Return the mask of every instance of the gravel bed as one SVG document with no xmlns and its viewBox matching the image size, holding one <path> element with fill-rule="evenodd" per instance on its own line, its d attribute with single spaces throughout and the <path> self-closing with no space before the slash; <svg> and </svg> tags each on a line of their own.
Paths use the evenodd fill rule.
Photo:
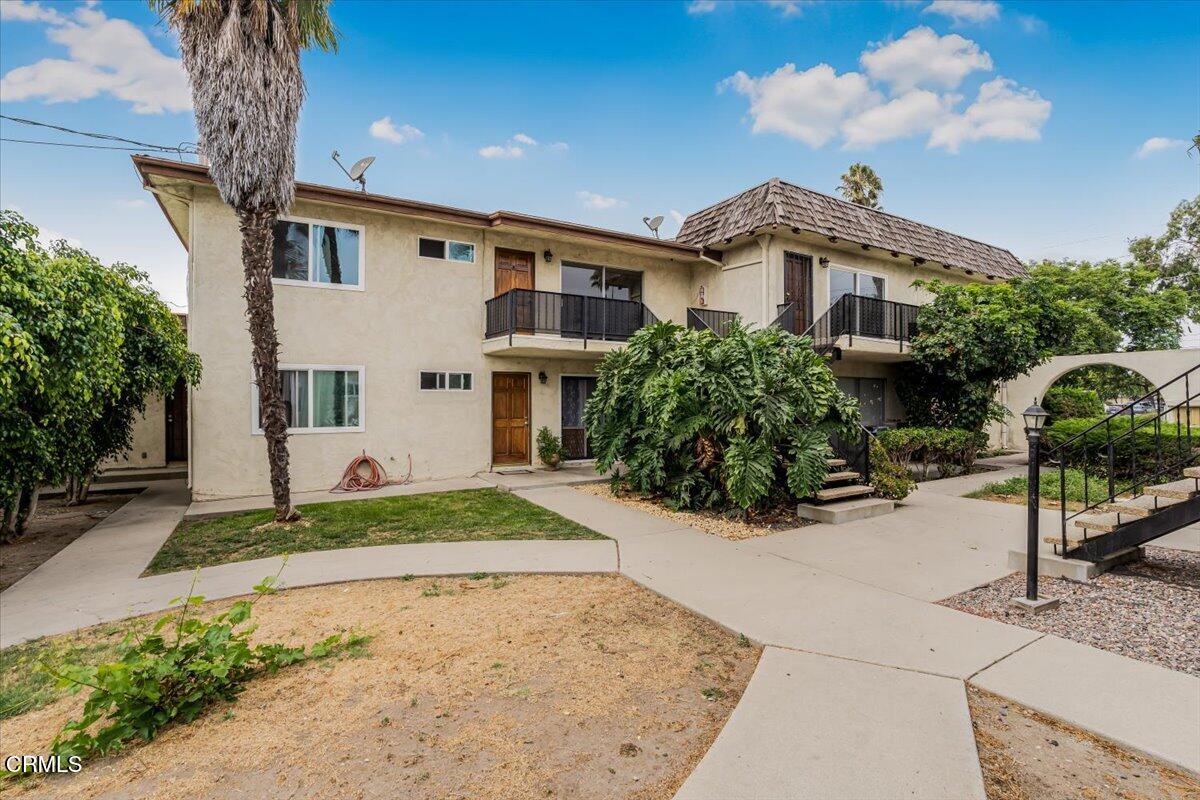
<svg viewBox="0 0 1200 800">
<path fill-rule="evenodd" d="M 1144 560 L 1101 575 L 1086 585 L 1057 578 L 1039 578 L 1039 595 L 1063 599 L 1059 608 L 1030 616 L 1009 605 L 1012 599 L 1024 595 L 1025 575 L 1017 572 L 988 584 L 941 601 L 941 605 L 1061 637 L 1168 668 L 1200 676 L 1200 553 L 1146 546 Z"/>
</svg>

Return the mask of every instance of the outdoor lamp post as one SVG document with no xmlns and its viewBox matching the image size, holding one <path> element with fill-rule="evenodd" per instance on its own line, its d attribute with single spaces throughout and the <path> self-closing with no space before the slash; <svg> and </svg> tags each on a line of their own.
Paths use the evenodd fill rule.
<svg viewBox="0 0 1200 800">
<path fill-rule="evenodd" d="M 1015 601 L 1017 605 L 1030 611 L 1039 611 L 1058 605 L 1058 599 L 1038 599 L 1039 523 L 1040 489 L 1040 443 L 1041 431 L 1049 415 L 1037 403 L 1035 397 L 1035 402 L 1023 412 L 1028 443 L 1028 488 L 1027 511 L 1027 577 L 1025 598 L 1020 598 Z"/>
</svg>

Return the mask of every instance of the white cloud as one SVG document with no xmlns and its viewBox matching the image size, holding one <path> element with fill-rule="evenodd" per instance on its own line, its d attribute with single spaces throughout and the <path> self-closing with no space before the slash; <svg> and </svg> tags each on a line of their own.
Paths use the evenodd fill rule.
<svg viewBox="0 0 1200 800">
<path fill-rule="evenodd" d="M 668 212 L 670 216 L 677 225 L 682 225 L 687 216 L 676 209 L 672 209 Z"/>
<path fill-rule="evenodd" d="M 398 144 L 402 144 L 424 138 L 424 132 L 409 124 L 403 124 L 397 129 L 390 116 L 385 116 L 372 122 L 369 127 L 369 133 L 374 138 Z"/>
<path fill-rule="evenodd" d="M 133 199 L 119 199 L 115 202 L 118 207 L 132 209 L 148 207 L 148 203 L 145 199 L 139 198 L 135 198 Z"/>
<path fill-rule="evenodd" d="M 935 0 L 921 12 L 942 15 L 951 18 L 955 24 L 977 24 L 996 19 L 1000 16 L 1000 5 L 992 0 Z"/>
<path fill-rule="evenodd" d="M 767 5 L 779 11 L 785 17 L 790 17 L 801 16 L 803 12 L 802 10 L 803 0 L 766 0 Z"/>
<path fill-rule="evenodd" d="M 1048 27 L 1045 21 L 1033 15 L 1025 14 L 1017 14 L 1016 19 L 1023 32 L 1029 34 L 1037 34 L 1044 33 Z"/>
<path fill-rule="evenodd" d="M 946 115 L 960 98 L 954 95 L 943 96 L 928 90 L 913 90 L 886 103 L 874 106 L 845 121 L 842 127 L 846 148 L 870 147 L 883 142 L 928 132 Z"/>
<path fill-rule="evenodd" d="M 800 73 L 791 62 L 772 72 L 753 79 L 742 70 L 718 84 L 719 91 L 729 88 L 749 98 L 754 133 L 778 133 L 819 148 L 836 135 L 844 119 L 882 101 L 881 95 L 871 88 L 865 75 L 853 72 L 838 75 L 832 67 L 822 63 Z"/>
<path fill-rule="evenodd" d="M 497 145 L 485 146 L 477 151 L 480 156 L 489 159 L 514 159 L 522 157 L 524 153 L 523 148 L 512 144 L 506 145 Z"/>
<path fill-rule="evenodd" d="M 861 65 L 872 79 L 888 83 L 895 92 L 904 92 L 921 86 L 948 89 L 957 88 L 967 75 L 977 70 L 992 71 L 993 65 L 991 57 L 974 42 L 957 34 L 940 36 L 931 29 L 923 26 L 909 30 L 899 40 L 876 44 L 874 49 L 863 52 L 860 58 Z"/>
<path fill-rule="evenodd" d="M 559 152 L 565 152 L 569 150 L 569 145 L 565 142 L 555 142 L 550 145 L 550 149 Z"/>
<path fill-rule="evenodd" d="M 64 20 L 63 16 L 58 12 L 52 9 L 43 7 L 37 2 L 27 2 L 23 0 L 5 0 L 0 3 L 0 20 L 9 21 L 43 22 L 61 24 Z"/>
<path fill-rule="evenodd" d="M 576 191 L 576 196 L 581 200 L 586 208 L 593 210 L 606 210 L 626 205 L 626 201 L 585 190 Z"/>
<path fill-rule="evenodd" d="M 68 59 L 47 58 L 33 64 L 12 69 L 0 79 L 0 100 L 8 102 L 38 99 L 48 103 L 71 102 L 108 94 L 131 104 L 135 113 L 148 114 L 185 111 L 191 109 L 191 98 L 181 61 L 165 54 L 152 45 L 144 32 L 125 19 L 110 19 L 101 11 L 90 6 L 78 7 L 70 18 L 34 4 L 3 2 L 4 18 L 47 23 L 47 39 L 67 48 Z"/>
<path fill-rule="evenodd" d="M 1189 143 L 1185 140 L 1165 137 L 1151 137 L 1141 144 L 1134 153 L 1136 158 L 1143 159 L 1155 153 L 1166 150 L 1182 148 L 1186 147 Z"/>
<path fill-rule="evenodd" d="M 692 0 L 687 7 L 687 13 L 691 15 L 701 15 L 713 12 L 717 6 L 715 0 Z"/>
<path fill-rule="evenodd" d="M 521 144 L 528 146 L 537 146 L 538 142 L 531 137 L 524 133 L 517 133 L 512 137 L 512 141 Z"/>
<path fill-rule="evenodd" d="M 1019 86 L 1013 81 L 999 76 L 981 86 L 976 100 L 961 113 L 950 115 L 933 128 L 927 147 L 943 147 L 952 153 L 957 153 L 962 143 L 987 139 L 1006 140 L 1039 140 L 1043 126 L 1050 114 L 1052 104 L 1040 96 L 1035 90 Z"/>
</svg>

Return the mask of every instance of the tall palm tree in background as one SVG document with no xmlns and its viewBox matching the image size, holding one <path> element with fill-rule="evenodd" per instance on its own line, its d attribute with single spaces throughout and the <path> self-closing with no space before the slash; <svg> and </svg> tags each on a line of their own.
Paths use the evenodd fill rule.
<svg viewBox="0 0 1200 800">
<path fill-rule="evenodd" d="M 329 0 L 148 0 L 150 7 L 179 34 L 183 64 L 188 74 L 202 151 L 209 161 L 209 172 L 222 199 L 237 213 L 241 233 L 244 287 L 255 377 L 260 395 L 260 418 L 266 441 L 276 521 L 290 521 L 300 517 L 290 501 L 286 416 L 278 370 L 278 339 L 274 321 L 272 275 L 272 231 L 277 215 L 290 207 L 294 198 L 295 136 L 305 88 L 300 66 L 300 51 L 315 46 L 327 51 L 336 51 L 336 33 L 328 14 Z"/>
<path fill-rule="evenodd" d="M 883 188 L 881 180 L 872 168 L 864 163 L 859 162 L 851 165 L 841 177 L 840 194 L 847 200 L 856 204 L 875 209 L 882 209 L 879 200 Z"/>
</svg>

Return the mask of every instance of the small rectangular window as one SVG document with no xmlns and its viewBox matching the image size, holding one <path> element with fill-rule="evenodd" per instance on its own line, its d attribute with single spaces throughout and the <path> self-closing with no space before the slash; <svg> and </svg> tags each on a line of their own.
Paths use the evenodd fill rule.
<svg viewBox="0 0 1200 800">
<path fill-rule="evenodd" d="M 419 255 L 422 257 L 440 259 L 445 259 L 446 245 L 446 241 L 437 239 L 419 238 Z"/>
<path fill-rule="evenodd" d="M 422 371 L 420 375 L 420 389 L 424 391 L 439 391 L 443 390 L 456 391 L 471 391 L 473 387 L 473 374 L 468 372 L 456 372 Z"/>
<path fill-rule="evenodd" d="M 470 243 L 456 242 L 452 241 L 448 243 L 448 260 L 472 263 L 475 259 L 475 245 Z"/>
<path fill-rule="evenodd" d="M 418 253 L 420 257 L 442 260 L 447 260 L 470 263 L 475 262 L 475 244 L 469 243 L 419 237 L 418 244 Z"/>
<path fill-rule="evenodd" d="M 274 223 L 273 233 L 272 274 L 273 279 L 336 286 L 357 287 L 361 285 L 361 231 L 355 228 L 281 219 Z"/>
</svg>

